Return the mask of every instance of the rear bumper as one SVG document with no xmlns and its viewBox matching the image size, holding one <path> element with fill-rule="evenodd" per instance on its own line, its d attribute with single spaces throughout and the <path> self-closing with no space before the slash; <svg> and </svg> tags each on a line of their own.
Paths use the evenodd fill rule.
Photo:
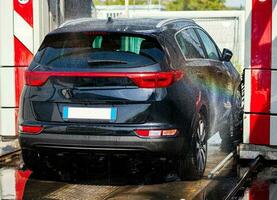
<svg viewBox="0 0 277 200">
<path fill-rule="evenodd" d="M 36 150 L 48 149 L 60 151 L 72 151 L 89 150 L 87 151 L 106 153 L 106 152 L 119 153 L 125 153 L 127 154 L 131 152 L 142 153 L 148 153 L 162 155 L 166 156 L 170 155 L 174 156 L 179 155 L 183 152 L 184 148 L 184 144 L 183 137 L 159 138 L 150 138 L 152 139 L 141 138 L 137 136 L 112 136 L 80 135 L 49 134 L 44 133 L 37 135 L 20 134 L 19 140 L 20 142 L 21 148 L 25 149 Z"/>
</svg>

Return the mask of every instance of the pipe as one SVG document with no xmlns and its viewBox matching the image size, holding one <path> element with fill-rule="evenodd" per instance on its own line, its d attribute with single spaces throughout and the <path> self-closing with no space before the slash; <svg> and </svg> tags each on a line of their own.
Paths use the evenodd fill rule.
<svg viewBox="0 0 277 200">
<path fill-rule="evenodd" d="M 232 159 L 235 154 L 235 151 L 232 152 L 225 157 L 212 171 L 208 174 L 208 178 L 210 179 L 214 178 L 217 172 L 231 159 Z"/>
</svg>

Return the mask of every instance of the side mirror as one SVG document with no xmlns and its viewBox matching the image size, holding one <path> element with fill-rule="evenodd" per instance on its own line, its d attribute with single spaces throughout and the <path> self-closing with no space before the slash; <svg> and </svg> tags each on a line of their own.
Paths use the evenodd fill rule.
<svg viewBox="0 0 277 200">
<path fill-rule="evenodd" d="M 229 62 L 231 59 L 233 55 L 232 51 L 228 49 L 224 48 L 222 54 L 222 61 L 224 61 Z"/>
</svg>

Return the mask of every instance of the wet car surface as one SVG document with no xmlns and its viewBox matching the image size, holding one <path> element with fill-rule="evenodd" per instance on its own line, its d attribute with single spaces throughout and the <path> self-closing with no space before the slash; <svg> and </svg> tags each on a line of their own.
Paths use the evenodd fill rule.
<svg viewBox="0 0 277 200">
<path fill-rule="evenodd" d="M 111 156 L 109 162 L 97 167 L 91 166 L 84 160 L 80 160 L 79 164 L 84 166 L 80 168 L 74 167 L 70 161 L 65 162 L 64 170 L 58 172 L 59 175 L 52 175 L 47 172 L 43 175 L 34 175 L 30 170 L 25 170 L 21 159 L 19 158 L 11 162 L 2 165 L 0 171 L 2 190 L 2 199 L 94 199 L 202 199 L 201 191 L 205 192 L 205 188 L 214 187 L 211 183 L 214 182 L 207 178 L 208 173 L 231 151 L 225 150 L 226 146 L 222 146 L 220 136 L 217 134 L 209 140 L 209 150 L 207 168 L 203 179 L 196 181 L 180 181 L 173 171 L 167 170 L 161 169 L 161 165 L 157 164 L 139 171 L 131 171 L 124 163 L 124 159 L 120 158 L 115 158 Z M 219 180 L 226 178 L 226 174 L 229 174 L 229 180 L 235 182 L 236 178 L 232 162 L 214 179 Z M 221 191 L 223 197 L 229 191 Z"/>
<path fill-rule="evenodd" d="M 207 141 L 214 133 L 219 132 L 221 137 L 233 142 L 236 137 L 241 137 L 240 124 L 241 98 L 240 85 L 241 81 L 240 75 L 231 62 L 232 52 L 226 48 L 221 52 L 207 32 L 193 21 L 188 19 L 170 19 L 141 19 L 137 20 L 125 19 L 78 21 L 60 27 L 47 35 L 25 73 L 25 85 L 22 93 L 18 120 L 19 128 L 19 140 L 22 151 L 22 157 L 27 168 L 35 172 L 41 172 L 47 165 L 55 165 L 60 160 L 56 155 L 86 152 L 95 156 L 94 160 L 101 160 L 98 154 L 113 153 L 142 157 L 171 160 L 175 161 L 177 173 L 181 180 L 193 180 L 202 178 L 205 170 L 207 155 Z"/>
</svg>

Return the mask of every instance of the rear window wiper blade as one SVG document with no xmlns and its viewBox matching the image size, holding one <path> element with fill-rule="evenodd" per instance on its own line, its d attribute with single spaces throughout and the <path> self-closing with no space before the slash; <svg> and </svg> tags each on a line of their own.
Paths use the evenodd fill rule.
<svg viewBox="0 0 277 200">
<path fill-rule="evenodd" d="M 92 64 L 93 66 L 93 64 L 97 65 L 102 64 L 129 64 L 125 61 L 119 60 L 102 60 L 96 59 L 98 60 L 88 60 L 88 64 Z"/>
</svg>

